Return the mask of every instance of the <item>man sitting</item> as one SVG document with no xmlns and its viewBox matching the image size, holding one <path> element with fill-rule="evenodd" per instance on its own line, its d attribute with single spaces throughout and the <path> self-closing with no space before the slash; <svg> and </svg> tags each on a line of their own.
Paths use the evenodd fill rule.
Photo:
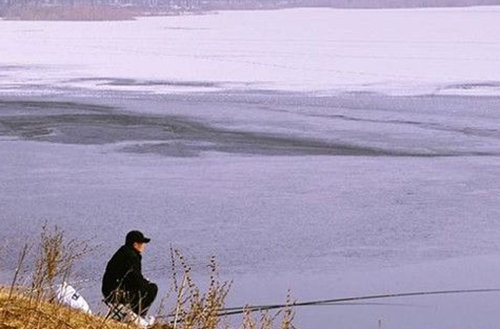
<svg viewBox="0 0 500 329">
<path fill-rule="evenodd" d="M 121 304 L 128 305 L 134 313 L 144 318 L 149 308 L 155 299 L 158 291 L 157 285 L 144 278 L 141 265 L 142 255 L 146 246 L 151 240 L 147 238 L 139 231 L 130 231 L 126 237 L 125 244 L 115 253 L 107 264 L 102 283 L 102 291 L 105 301 L 109 305 L 116 305 Z"/>
</svg>

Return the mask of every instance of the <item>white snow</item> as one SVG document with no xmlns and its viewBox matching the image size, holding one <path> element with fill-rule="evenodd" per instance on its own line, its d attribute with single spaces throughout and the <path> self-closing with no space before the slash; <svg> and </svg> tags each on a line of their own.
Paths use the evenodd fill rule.
<svg viewBox="0 0 500 329">
<path fill-rule="evenodd" d="M 500 83 L 500 7 L 378 10 L 299 9 L 250 12 L 223 12 L 211 15 L 145 18 L 126 22 L 34 22 L 0 21 L 0 87 L 3 92 L 26 92 L 27 88 L 40 92 L 55 91 L 59 88 L 68 88 L 136 90 L 161 93 L 234 89 L 257 89 L 311 91 L 326 94 L 356 91 L 379 92 L 394 94 L 427 94 L 431 93 L 481 95 L 500 95 Z M 106 83 L 116 78 L 138 80 L 142 85 L 110 85 Z M 190 85 L 185 82 L 215 82 L 221 84 L 205 86 Z M 169 82 L 170 83 L 147 85 L 143 82 Z M 108 80 L 74 80 L 83 78 Z M 5 65 L 18 66 L 6 70 Z"/>
</svg>

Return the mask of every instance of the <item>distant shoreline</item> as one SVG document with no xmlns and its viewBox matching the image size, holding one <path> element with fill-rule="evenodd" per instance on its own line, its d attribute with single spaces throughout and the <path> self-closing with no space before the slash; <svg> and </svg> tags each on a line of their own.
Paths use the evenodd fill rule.
<svg viewBox="0 0 500 329">
<path fill-rule="evenodd" d="M 133 20 L 139 17 L 160 16 L 202 15 L 219 11 L 236 10 L 266 10 L 300 8 L 364 9 L 401 9 L 424 8 L 454 8 L 478 6 L 500 6 L 500 0 L 436 0 L 432 1 L 366 0 L 359 0 L 355 2 L 344 0 L 337 1 L 329 0 L 303 0 L 274 2 L 270 1 L 245 1 L 234 3 L 219 0 L 194 6 L 174 6 L 160 5 L 152 7 L 147 7 L 134 5 L 80 4 L 55 4 L 0 5 L 0 20 L 41 21 L 118 21 Z"/>
<path fill-rule="evenodd" d="M 199 15 L 207 14 L 206 12 L 199 10 L 184 11 L 180 10 L 164 10 L 152 11 L 141 8 L 125 7 L 116 7 L 104 5 L 99 6 L 85 5 L 78 5 L 74 6 L 64 5 L 55 6 L 35 5 L 31 5 L 24 7 L 11 7 L 0 11 L 0 19 L 15 21 L 122 21 L 133 20 L 139 17 L 162 16 Z"/>
</svg>

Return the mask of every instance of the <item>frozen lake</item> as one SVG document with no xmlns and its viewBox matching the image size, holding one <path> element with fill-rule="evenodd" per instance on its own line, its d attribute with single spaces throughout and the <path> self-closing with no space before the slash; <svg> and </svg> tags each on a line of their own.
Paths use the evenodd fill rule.
<svg viewBox="0 0 500 329">
<path fill-rule="evenodd" d="M 130 229 L 139 228 L 154 239 L 144 259 L 145 274 L 159 283 L 163 293 L 167 293 L 170 244 L 181 249 L 193 260 L 195 272 L 200 276 L 210 254 L 218 257 L 222 276 L 235 282 L 229 304 L 234 305 L 283 302 L 288 288 L 298 301 L 397 292 L 500 287 L 500 221 L 500 124 L 498 9 L 488 8 L 374 11 L 292 10 L 251 13 L 233 12 L 207 16 L 141 19 L 133 22 L 91 23 L 0 22 L 0 229 L 2 277 L 9 277 L 22 242 L 37 236 L 44 220 L 62 226 L 71 237 L 91 238 L 99 247 L 95 254 L 80 265 L 77 278 L 91 280 L 80 285 L 94 308 L 99 309 L 99 279 L 106 262 Z M 298 328 L 377 328 L 380 319 L 384 328 L 491 328 L 499 325 L 498 294 L 395 299 L 374 304 L 297 309 Z"/>
<path fill-rule="evenodd" d="M 493 98 L 352 96 L 317 98 L 300 95 L 214 94 L 193 96 L 147 96 L 125 100 L 119 97 L 89 99 L 84 103 L 68 99 L 6 98 L 0 103 L 2 140 L 0 147 L 2 182 L 1 207 L 2 239 L 9 248 L 19 247 L 24 238 L 35 235 L 44 220 L 61 225 L 71 236 L 90 237 L 99 245 L 99 253 L 86 261 L 77 275 L 85 280 L 98 278 L 108 257 L 120 243 L 128 230 L 139 227 L 154 238 L 144 262 L 150 276 L 167 288 L 168 250 L 171 244 L 186 252 L 199 272 L 209 255 L 217 255 L 224 278 L 236 280 L 231 304 L 260 303 L 282 301 L 289 287 L 300 300 L 390 292 L 471 288 L 500 286 L 495 256 L 500 252 L 498 215 L 500 161 L 498 131 L 488 125 L 498 120 L 500 100 Z M 489 306 L 498 302 L 499 295 L 416 299 L 416 306 L 404 299 L 401 305 L 350 306 L 299 311 L 298 320 L 302 327 L 320 327 L 329 322 L 347 328 L 373 326 L 383 317 L 388 327 L 441 328 L 465 323 L 492 325 L 499 322 L 498 313 Z M 99 305 L 98 281 L 83 284 L 93 305 Z M 12 267 L 16 254 L 6 254 L 7 264 Z"/>
</svg>

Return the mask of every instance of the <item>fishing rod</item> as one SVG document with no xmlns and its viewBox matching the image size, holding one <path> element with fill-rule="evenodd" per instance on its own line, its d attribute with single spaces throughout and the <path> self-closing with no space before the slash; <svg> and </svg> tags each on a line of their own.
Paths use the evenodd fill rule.
<svg viewBox="0 0 500 329">
<path fill-rule="evenodd" d="M 429 308 L 429 306 L 423 305 L 404 303 L 394 303 L 372 302 L 337 302 L 339 303 L 313 305 L 316 306 L 333 306 L 331 305 L 338 306 L 386 306 L 397 307 L 418 308 Z M 214 315 L 219 317 L 223 316 L 227 316 L 241 314 L 247 311 L 247 309 L 243 312 L 240 311 L 243 309 L 235 308 L 235 311 L 230 311 L 222 313 L 220 311 L 225 311 L 228 309 L 222 309 L 217 313 Z M 170 314 L 166 315 L 158 315 L 154 318 L 161 319 L 165 319 L 174 318 L 176 314 Z M 183 322 L 183 319 L 177 319 L 177 323 Z M 168 321 L 173 324 L 174 320 L 172 319 Z M 288 305 L 289 307 L 293 307 L 295 305 Z"/>
<path fill-rule="evenodd" d="M 289 307 L 324 306 L 343 306 L 347 305 L 351 306 L 358 305 L 371 305 L 367 303 L 361 304 L 355 302 L 370 300 L 398 298 L 422 296 L 437 295 L 467 294 L 478 293 L 489 293 L 500 292 L 500 288 L 492 288 L 490 289 L 473 289 L 451 290 L 429 291 L 398 293 L 358 296 L 356 297 L 348 297 L 300 302 L 285 304 L 252 305 L 237 307 L 222 308 L 217 312 L 216 316 L 228 316 L 242 314 L 246 312 L 264 311 L 276 309 L 283 309 Z M 168 314 L 170 315 L 159 316 L 156 318 L 171 318 L 175 316 L 175 314 Z M 385 304 L 385 305 L 398 306 L 400 305 Z"/>
<path fill-rule="evenodd" d="M 308 306 L 388 306 L 393 307 L 424 308 L 428 308 L 428 306 L 419 305 L 415 304 L 389 303 L 372 303 L 366 302 L 362 303 L 356 302 L 337 302 L 333 303 L 329 303 L 310 305 Z M 220 317 L 225 316 L 237 315 L 242 314 L 246 312 L 265 311 L 271 309 L 262 309 L 260 308 L 256 309 L 252 309 L 245 308 L 241 309 L 237 309 L 233 311 L 226 311 L 226 309 L 221 309 L 216 315 Z M 294 304 L 291 304 L 289 305 L 282 305 L 281 309 L 288 307 L 292 308 L 298 305 Z M 274 308 L 278 310 L 278 307 Z"/>
<path fill-rule="evenodd" d="M 335 303 L 336 306 L 385 306 L 398 307 L 425 308 L 429 308 L 429 306 L 413 304 L 395 303 L 375 303 L 365 302 L 363 303 L 351 302 L 349 303 Z M 238 310 L 227 312 L 216 312 L 215 316 L 219 317 L 235 315 L 241 314 L 247 312 L 247 308 L 242 312 L 243 309 L 238 309 Z M 164 319 L 172 325 L 174 321 L 175 314 L 167 314 L 165 315 L 156 315 L 155 318 L 160 319 Z M 334 305 L 334 304 L 322 304 L 314 306 L 330 306 Z M 181 323 L 185 321 L 181 318 L 177 318 L 177 323 Z M 289 307 L 293 307 L 295 305 L 288 305 Z M 224 311 L 227 309 L 222 309 L 219 311 Z"/>
<path fill-rule="evenodd" d="M 426 291 L 418 292 L 396 293 L 388 294 L 370 295 L 354 297 L 348 297 L 332 299 L 319 300 L 302 302 L 298 302 L 287 304 L 252 305 L 240 307 L 230 307 L 221 309 L 216 315 L 221 316 L 240 314 L 247 312 L 272 310 L 275 309 L 281 309 L 289 307 L 321 306 L 336 305 L 344 305 L 351 302 L 379 299 L 384 299 L 408 297 L 438 295 L 464 294 L 481 293 L 487 293 L 500 292 L 500 288 L 493 288 L 491 289 L 479 289 L 457 290 Z"/>
</svg>

